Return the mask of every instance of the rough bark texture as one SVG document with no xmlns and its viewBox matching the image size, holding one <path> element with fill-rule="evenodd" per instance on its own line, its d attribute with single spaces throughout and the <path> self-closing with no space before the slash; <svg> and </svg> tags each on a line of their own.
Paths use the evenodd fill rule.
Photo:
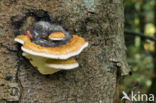
<svg viewBox="0 0 156 103">
<path fill-rule="evenodd" d="M 0 3 L 0 103 L 14 103 L 14 101 L 21 103 L 113 103 L 117 103 L 118 95 L 118 81 L 119 75 L 121 70 L 123 74 L 127 74 L 128 72 L 126 60 L 125 55 L 125 50 L 123 30 L 123 5 L 122 0 L 25 0 L 1 0 Z M 21 56 L 21 52 L 14 40 L 15 35 L 14 35 L 10 20 L 12 16 L 20 15 L 24 15 L 26 11 L 33 9 L 41 9 L 48 12 L 52 20 L 56 23 L 58 23 L 68 30 L 72 34 L 74 33 L 83 37 L 89 42 L 89 46 L 82 54 L 77 57 L 78 62 L 80 63 L 80 67 L 74 70 L 66 71 L 62 71 L 49 76 L 42 75 L 35 69 L 31 65 L 28 60 Z"/>
</svg>

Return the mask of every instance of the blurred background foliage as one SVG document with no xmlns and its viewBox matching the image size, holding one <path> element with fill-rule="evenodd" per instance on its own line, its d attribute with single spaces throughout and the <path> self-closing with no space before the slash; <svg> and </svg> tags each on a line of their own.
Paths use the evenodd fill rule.
<svg viewBox="0 0 156 103">
<path fill-rule="evenodd" d="M 129 93 L 132 91 L 136 91 L 136 92 L 140 91 L 140 93 L 145 93 L 149 94 L 151 93 L 156 95 L 156 42 L 156 0 L 124 0 L 124 4 L 125 10 L 124 9 L 125 15 L 125 41 L 127 49 L 127 58 L 129 66 L 132 71 L 132 75 L 126 76 L 124 77 L 120 80 L 121 84 L 120 88 L 121 94 L 122 97 L 122 91 Z"/>
</svg>

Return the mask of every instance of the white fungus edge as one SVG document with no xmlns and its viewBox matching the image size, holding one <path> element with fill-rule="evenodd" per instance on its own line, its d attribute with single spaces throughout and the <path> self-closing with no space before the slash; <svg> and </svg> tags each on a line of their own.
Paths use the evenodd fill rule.
<svg viewBox="0 0 156 103">
<path fill-rule="evenodd" d="M 13 40 L 21 44 L 24 44 L 24 41 L 20 39 L 16 38 Z"/>
<path fill-rule="evenodd" d="M 64 70 L 68 70 L 73 69 L 78 67 L 80 65 L 77 63 L 73 63 L 75 64 L 46 64 L 46 66 L 51 68 Z"/>
<path fill-rule="evenodd" d="M 88 42 L 86 42 L 79 50 L 65 55 L 56 55 L 41 53 L 35 52 L 31 50 L 27 49 L 23 47 L 21 47 L 22 50 L 27 53 L 33 55 L 43 57 L 54 59 L 67 59 L 71 57 L 75 56 L 81 53 L 83 49 L 87 47 L 88 46 Z"/>
<path fill-rule="evenodd" d="M 64 38 L 50 38 L 50 40 L 64 40 Z"/>
</svg>

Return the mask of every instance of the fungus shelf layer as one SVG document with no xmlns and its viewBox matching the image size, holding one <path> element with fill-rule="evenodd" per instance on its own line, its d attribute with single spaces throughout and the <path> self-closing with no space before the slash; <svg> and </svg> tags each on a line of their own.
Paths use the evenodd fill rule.
<svg viewBox="0 0 156 103">
<path fill-rule="evenodd" d="M 20 35 L 16 36 L 15 41 L 23 45 L 22 46 L 21 48 L 23 52 L 23 56 L 24 56 L 28 59 L 29 59 L 31 64 L 38 69 L 40 73 L 45 74 L 52 74 L 58 71 L 63 70 L 68 70 L 77 68 L 79 65 L 75 59 L 71 57 L 73 57 L 80 54 L 88 45 L 88 42 L 85 41 L 84 38 L 80 37 L 76 35 L 72 35 L 72 36 L 67 32 L 60 26 L 56 25 L 52 25 L 49 23 L 44 21 L 40 21 L 40 22 L 35 23 L 30 27 L 27 29 L 25 33 Z"/>
</svg>

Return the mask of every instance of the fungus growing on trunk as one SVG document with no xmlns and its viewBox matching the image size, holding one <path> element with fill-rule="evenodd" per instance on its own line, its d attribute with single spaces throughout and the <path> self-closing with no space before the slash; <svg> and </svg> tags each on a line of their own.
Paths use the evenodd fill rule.
<svg viewBox="0 0 156 103">
<path fill-rule="evenodd" d="M 17 36 L 16 37 L 14 40 L 19 43 L 22 44 L 24 44 L 24 42 L 29 40 L 29 37 L 25 35 L 22 34 Z"/>
<path fill-rule="evenodd" d="M 72 35 L 72 36 L 67 32 L 60 26 L 56 25 L 51 25 L 50 23 L 42 21 L 41 21 L 34 24 L 29 28 L 27 30 L 25 33 L 20 35 L 16 36 L 15 41 L 23 45 L 22 46 L 21 48 L 23 52 L 23 56 L 24 56 L 28 59 L 29 59 L 31 64 L 38 69 L 40 73 L 45 74 L 52 74 L 58 71 L 62 70 L 66 70 L 73 69 L 79 66 L 79 65 L 75 59 L 73 58 L 72 57 L 77 55 L 81 53 L 83 49 L 87 47 L 88 46 L 88 42 L 86 42 L 83 38 L 76 35 Z"/>
<path fill-rule="evenodd" d="M 65 35 L 61 32 L 53 32 L 55 33 L 52 33 L 47 37 L 51 40 L 64 40 Z"/>
<path fill-rule="evenodd" d="M 73 69 L 78 67 L 79 65 L 75 59 L 73 58 L 69 58 L 71 59 L 64 60 L 50 59 L 38 56 L 31 55 L 24 52 L 23 53 L 22 55 L 26 57 L 30 62 L 40 73 L 45 74 L 52 74 L 58 71 L 63 70 L 68 70 Z"/>
</svg>

